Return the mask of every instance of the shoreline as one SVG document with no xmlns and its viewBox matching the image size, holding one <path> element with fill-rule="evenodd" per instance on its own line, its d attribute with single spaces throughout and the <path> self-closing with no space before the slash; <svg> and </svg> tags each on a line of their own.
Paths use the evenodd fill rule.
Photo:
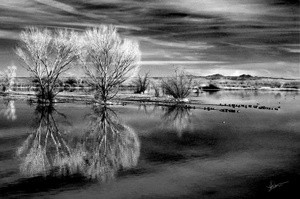
<svg viewBox="0 0 300 199">
<path fill-rule="evenodd" d="M 169 96 L 165 96 L 155 97 L 153 95 L 147 94 L 123 93 L 119 93 L 110 101 L 115 102 L 121 101 L 146 102 L 153 102 L 176 103 L 184 103 L 188 104 L 194 101 L 201 101 L 199 100 L 179 101 Z M 55 103 L 63 103 L 80 101 L 87 102 L 96 102 L 94 99 L 92 94 L 84 94 L 73 92 L 62 92 L 57 95 L 56 99 L 59 100 Z M 290 88 L 262 88 L 258 89 L 237 87 L 235 88 L 229 87 L 231 88 L 223 88 L 216 90 L 211 90 L 201 91 L 197 93 L 205 93 L 223 91 L 249 91 L 272 92 L 299 92 L 300 89 Z M 0 92 L 0 97 L 8 97 L 13 99 L 26 100 L 36 100 L 35 92 L 31 91 L 11 91 L 6 93 Z M 190 92 L 195 94 L 198 92 Z"/>
<path fill-rule="evenodd" d="M 149 105 L 162 106 L 173 107 L 175 106 L 188 109 L 201 109 L 209 111 L 219 111 L 224 112 L 239 113 L 241 108 L 254 107 L 252 108 L 272 110 L 278 111 L 279 107 L 267 107 L 262 105 L 254 104 L 227 104 L 217 103 L 213 104 L 209 103 L 206 103 L 199 99 L 177 100 L 171 97 L 166 96 L 160 97 L 154 97 L 153 95 L 145 94 L 128 94 L 120 93 L 113 99 L 107 102 L 106 105 L 111 106 L 118 105 L 116 106 L 137 105 Z M 88 104 L 100 105 L 103 104 L 93 99 L 93 95 L 84 94 L 80 94 L 60 93 L 53 104 L 54 105 L 73 103 Z M 0 93 L 0 99 L 8 98 L 10 100 L 16 100 L 27 101 L 31 104 L 37 104 L 37 99 L 34 92 L 15 92 L 13 91 L 9 93 Z M 273 90 L 258 90 L 263 92 L 268 91 L 275 91 Z M 292 92 L 298 92 L 298 90 L 292 90 Z M 44 104 L 42 106 L 46 106 L 50 104 Z M 245 90 L 250 90 L 248 89 L 242 89 Z M 288 90 L 289 93 L 291 90 Z"/>
</svg>

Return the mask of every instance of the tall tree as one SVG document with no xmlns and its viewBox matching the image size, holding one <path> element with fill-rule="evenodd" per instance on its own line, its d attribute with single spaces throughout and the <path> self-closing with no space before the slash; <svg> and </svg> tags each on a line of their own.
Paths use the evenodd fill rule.
<svg viewBox="0 0 300 199">
<path fill-rule="evenodd" d="M 96 90 L 95 98 L 105 103 L 108 100 L 112 99 L 118 92 L 118 86 L 135 75 L 139 68 L 140 52 L 138 43 L 128 39 L 121 38 L 114 26 L 101 25 L 101 26 L 90 29 L 85 32 L 83 39 L 84 42 L 83 51 L 80 55 L 86 74 L 90 79 L 90 83 L 95 86 Z"/>
<path fill-rule="evenodd" d="M 21 59 L 24 63 L 24 68 L 28 70 L 33 77 L 38 80 L 38 91 L 37 95 L 39 99 L 39 101 L 43 102 L 52 103 L 54 99 L 58 92 L 56 88 L 56 83 L 60 75 L 70 69 L 77 58 L 80 51 L 80 44 L 77 42 L 79 38 L 78 34 L 72 31 L 66 29 L 62 30 L 61 29 L 53 31 L 46 29 L 40 29 L 35 27 L 31 27 L 21 32 L 20 37 L 21 41 L 21 45 L 16 49 L 16 53 Z"/>
</svg>

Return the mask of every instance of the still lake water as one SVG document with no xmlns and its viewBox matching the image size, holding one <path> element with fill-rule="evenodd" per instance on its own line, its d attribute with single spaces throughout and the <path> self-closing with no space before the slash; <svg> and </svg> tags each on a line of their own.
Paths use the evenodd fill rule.
<svg viewBox="0 0 300 199">
<path fill-rule="evenodd" d="M 196 98 L 207 104 L 217 110 L 204 110 L 208 105 L 201 105 L 199 109 L 186 109 L 178 107 L 145 106 L 131 105 L 103 108 L 82 104 L 58 104 L 52 110 L 28 105 L 26 102 L 0 99 L 0 198 L 130 198 L 295 198 L 299 198 L 300 166 L 300 101 L 298 92 L 221 91 L 214 93 L 204 93 Z M 240 107 L 218 106 L 221 104 L 252 105 L 252 107 Z M 237 112 L 221 112 L 220 109 L 233 109 Z M 253 108 L 253 105 L 268 107 L 263 109 Z"/>
</svg>

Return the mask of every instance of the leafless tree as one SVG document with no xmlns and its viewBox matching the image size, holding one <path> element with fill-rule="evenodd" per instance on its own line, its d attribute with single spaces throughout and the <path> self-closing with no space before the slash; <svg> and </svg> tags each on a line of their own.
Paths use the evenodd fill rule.
<svg viewBox="0 0 300 199">
<path fill-rule="evenodd" d="M 152 86 L 154 90 L 154 95 L 155 97 L 159 97 L 160 95 L 160 91 L 159 93 L 160 88 L 161 87 L 154 82 L 152 82 Z"/>
<path fill-rule="evenodd" d="M 174 76 L 162 81 L 162 88 L 165 94 L 173 96 L 176 99 L 181 99 L 185 98 L 189 95 L 191 87 L 192 81 L 192 77 L 187 75 L 184 71 L 181 71 L 175 70 L 175 74 Z"/>
<path fill-rule="evenodd" d="M 101 25 L 101 26 L 90 29 L 85 32 L 83 39 L 83 50 L 81 54 L 81 58 L 86 74 L 89 78 L 91 84 L 95 87 L 97 91 L 94 97 L 104 102 L 113 98 L 117 94 L 119 85 L 127 80 L 129 81 L 137 72 L 139 68 L 140 52 L 138 43 L 128 39 L 121 38 L 114 26 Z"/>
<path fill-rule="evenodd" d="M 35 27 L 31 27 L 21 32 L 20 37 L 21 41 L 21 45 L 16 49 L 16 53 L 24 63 L 24 68 L 28 70 L 33 77 L 38 80 L 38 91 L 37 95 L 41 102 L 45 102 L 52 103 L 55 96 L 57 95 L 58 91 L 56 88 L 56 83 L 60 75 L 70 69 L 72 65 L 77 58 L 80 51 L 80 46 L 78 42 L 79 38 L 78 34 L 72 31 L 66 29 L 62 30 L 51 31 L 46 29 L 40 29 Z"/>
<path fill-rule="evenodd" d="M 15 66 L 8 66 L 7 69 L 2 72 L 0 72 L 0 77 L 2 88 L 2 90 L 3 92 L 10 91 L 12 86 L 13 86 L 14 82 L 15 82 L 16 72 L 17 67 Z"/>
<path fill-rule="evenodd" d="M 134 86 L 136 87 L 136 91 L 134 92 L 139 93 L 144 93 L 147 89 L 150 83 L 149 76 L 149 72 L 147 73 L 143 76 L 141 76 L 139 75 L 133 82 Z"/>
</svg>

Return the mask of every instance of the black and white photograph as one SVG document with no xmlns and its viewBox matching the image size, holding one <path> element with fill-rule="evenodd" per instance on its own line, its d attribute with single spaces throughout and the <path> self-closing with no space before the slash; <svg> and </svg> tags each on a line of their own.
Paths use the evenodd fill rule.
<svg viewBox="0 0 300 199">
<path fill-rule="evenodd" d="M 0 0 L 0 198 L 7 199 L 221 199 L 300 199 L 300 0 Z"/>
</svg>

